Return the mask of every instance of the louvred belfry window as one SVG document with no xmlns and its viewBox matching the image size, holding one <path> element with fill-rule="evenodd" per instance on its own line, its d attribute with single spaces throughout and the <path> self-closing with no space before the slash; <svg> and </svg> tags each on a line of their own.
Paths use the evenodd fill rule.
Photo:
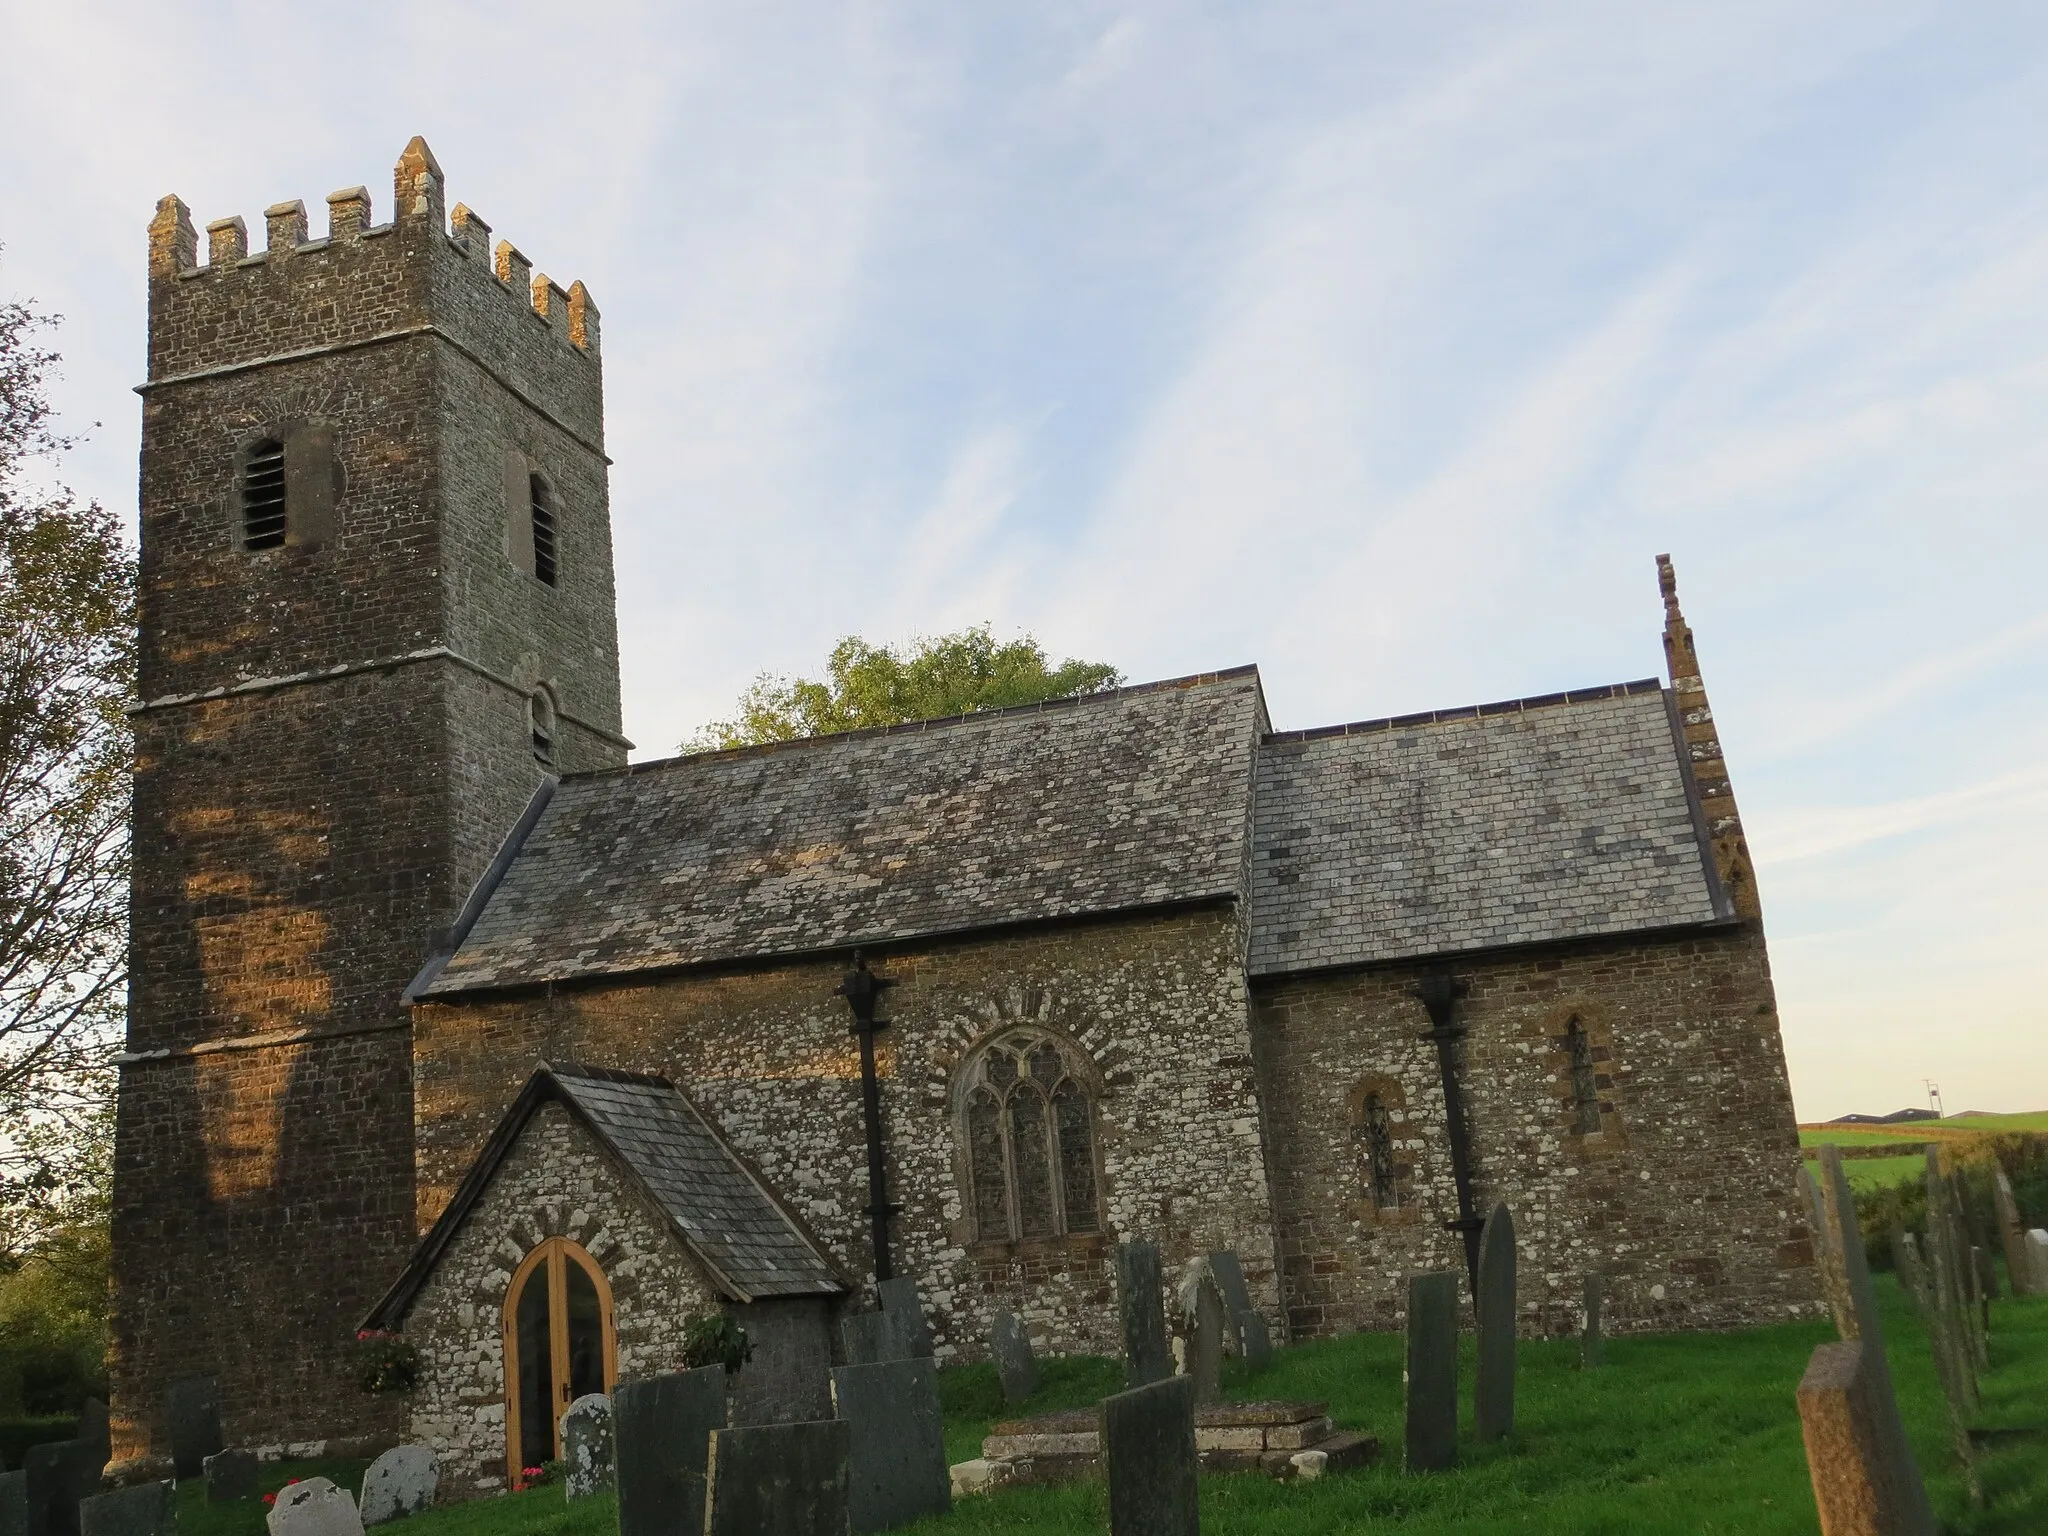
<svg viewBox="0 0 2048 1536">
<path fill-rule="evenodd" d="M 1091 1095 L 1058 1042 L 1034 1031 L 1013 1031 L 984 1048 L 963 1078 L 963 1113 L 971 1198 L 978 1238 L 985 1242 L 1096 1233 L 1100 1228 Z"/>
<path fill-rule="evenodd" d="M 287 540 L 287 496 L 284 443 L 268 437 L 250 446 L 245 452 L 240 479 L 243 548 L 252 551 L 281 547 Z"/>
</svg>

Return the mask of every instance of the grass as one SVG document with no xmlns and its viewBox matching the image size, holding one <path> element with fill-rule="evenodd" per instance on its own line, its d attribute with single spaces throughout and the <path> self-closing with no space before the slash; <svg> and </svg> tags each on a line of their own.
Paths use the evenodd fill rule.
<svg viewBox="0 0 2048 1536">
<path fill-rule="evenodd" d="M 1400 1472 L 1402 1342 L 1397 1335 L 1359 1334 L 1282 1349 L 1269 1373 L 1248 1381 L 1227 1366 L 1226 1389 L 1232 1396 L 1326 1398 L 1339 1425 L 1378 1434 L 1385 1448 L 1382 1465 L 1308 1484 L 1283 1484 L 1255 1475 L 1203 1477 L 1203 1530 L 1211 1536 L 1328 1536 L 1386 1527 L 1410 1536 L 1479 1536 L 1552 1532 L 1584 1536 L 1815 1536 L 1817 1527 L 1793 1393 L 1813 1347 L 1833 1335 L 1826 1324 L 1805 1322 L 1731 1333 L 1610 1338 L 1604 1367 L 1583 1373 L 1572 1341 L 1526 1341 L 1521 1345 L 1517 1429 L 1505 1445 L 1481 1448 L 1470 1441 L 1471 1341 L 1460 1367 L 1468 1403 L 1463 1465 L 1457 1472 L 1409 1478 Z M 2005 1437 L 1980 1454 L 1989 1507 L 1970 1511 L 1954 1461 L 1926 1337 L 1890 1275 L 1877 1276 L 1903 1414 L 1945 1530 L 1953 1536 L 2028 1536 L 2048 1529 L 2048 1435 Z M 942 1373 L 949 1459 L 967 1459 L 994 1421 L 1091 1403 L 1121 1383 L 1113 1361 L 1046 1360 L 1040 1393 L 1015 1413 L 1002 1405 L 992 1367 L 966 1367 Z M 1998 1302 L 1980 1428 L 2048 1431 L 2048 1297 Z M 919 1536 L 977 1536 L 981 1533 L 1099 1536 L 1107 1528 L 1101 1486 L 1084 1483 L 1004 1490 L 960 1501 L 951 1515 L 908 1528 Z M 434 1510 L 407 1521 L 403 1536 L 611 1536 L 616 1512 L 610 1499 L 565 1506 L 558 1487 Z M 262 1504 L 207 1506 L 196 1483 L 180 1489 L 179 1536 L 262 1536 Z M 271 1466 L 267 1489 L 315 1471 L 353 1488 L 360 1463 Z"/>
</svg>

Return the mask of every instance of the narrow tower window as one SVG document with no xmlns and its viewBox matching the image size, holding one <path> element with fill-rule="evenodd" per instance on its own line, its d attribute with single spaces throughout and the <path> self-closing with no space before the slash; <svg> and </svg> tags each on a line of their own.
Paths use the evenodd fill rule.
<svg viewBox="0 0 2048 1536">
<path fill-rule="evenodd" d="M 1579 1019 L 1572 1018 L 1566 1032 L 1566 1045 L 1569 1056 L 1574 1113 L 1574 1130 L 1580 1134 L 1593 1134 L 1601 1131 L 1601 1120 L 1591 1043 Z"/>
<path fill-rule="evenodd" d="M 529 479 L 534 565 L 534 575 L 543 583 L 554 586 L 557 578 L 557 508 L 550 488 L 541 475 L 533 474 Z"/>
<path fill-rule="evenodd" d="M 552 773 L 556 767 L 556 717 L 554 707 L 546 691 L 542 688 L 529 697 L 529 719 L 532 753 L 537 764 Z"/>
<path fill-rule="evenodd" d="M 283 546 L 287 538 L 287 499 L 284 444 L 275 438 L 265 438 L 250 446 L 245 454 L 240 480 L 242 519 L 242 543 L 245 550 L 255 551 Z"/>
</svg>

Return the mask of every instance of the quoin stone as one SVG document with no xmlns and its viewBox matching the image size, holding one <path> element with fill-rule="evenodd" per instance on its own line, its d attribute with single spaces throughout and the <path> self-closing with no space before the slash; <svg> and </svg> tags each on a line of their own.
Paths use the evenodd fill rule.
<svg viewBox="0 0 2048 1536">
<path fill-rule="evenodd" d="M 290 1484 L 280 1490 L 266 1517 L 268 1536 L 364 1536 L 364 1528 L 356 1502 L 349 1492 L 324 1477 L 313 1477 Z"/>
<path fill-rule="evenodd" d="M 695 1536 L 703 1530 L 709 1443 L 712 1432 L 726 1427 L 726 1372 L 716 1365 L 620 1383 L 613 1393 L 619 1536 Z"/>
<path fill-rule="evenodd" d="M 615 1450 L 612 1403 L 607 1395 L 592 1392 L 574 1401 L 562 1416 L 561 1437 L 565 1499 L 570 1502 L 609 1491 L 615 1486 Z"/>
<path fill-rule="evenodd" d="M 850 1427 L 841 1420 L 721 1428 L 711 1435 L 705 1536 L 845 1536 L 849 1529 L 848 1499 Z"/>
<path fill-rule="evenodd" d="M 847 1509 L 853 1533 L 880 1532 L 950 1510 L 950 1482 L 934 1361 L 927 1357 L 835 1368 L 831 1375 L 835 1415 L 848 1426 Z"/>
<path fill-rule="evenodd" d="M 1099 1446 L 1107 1487 L 1110 1536 L 1199 1536 L 1198 1458 L 1195 1435 L 1195 1384 L 1190 1377 L 1176 1377 L 1131 1389 L 1104 1399 L 1099 1408 Z"/>
<path fill-rule="evenodd" d="M 230 1448 L 205 1458 L 203 1467 L 208 1503 L 224 1503 L 252 1497 L 257 1490 L 260 1463 L 254 1452 L 240 1448 Z"/>
<path fill-rule="evenodd" d="M 1126 1385 L 1132 1387 L 1142 1386 L 1171 1377 L 1173 1368 L 1166 1327 L 1163 1296 L 1163 1276 L 1157 1246 L 1144 1240 L 1121 1243 L 1117 1251 L 1117 1291 Z"/>
<path fill-rule="evenodd" d="M 1477 1369 L 1475 1407 L 1475 1430 L 1480 1443 L 1495 1442 L 1513 1431 L 1515 1411 L 1517 1308 L 1517 1272 L 1516 1235 L 1512 1213 L 1502 1204 L 1489 1215 L 1482 1233 L 1476 1302 L 1477 1326 Z"/>
<path fill-rule="evenodd" d="M 202 1475 L 204 1459 L 224 1449 L 215 1380 L 211 1376 L 186 1378 L 172 1385 L 166 1395 L 166 1410 L 169 1423 L 170 1450 L 177 1478 L 181 1480 Z"/>
<path fill-rule="evenodd" d="M 80 1505 L 80 1536 L 172 1536 L 176 1528 L 175 1507 L 176 1485 L 171 1479 L 144 1483 L 86 1498 Z"/>
<path fill-rule="evenodd" d="M 1015 1313 L 1002 1307 L 995 1313 L 991 1324 L 989 1342 L 1006 1403 L 1013 1406 L 1024 1402 L 1037 1390 L 1038 1374 L 1036 1359 L 1026 1330 Z"/>
<path fill-rule="evenodd" d="M 373 1527 L 432 1508 L 439 1486 L 440 1470 L 437 1452 L 425 1445 L 403 1445 L 387 1450 L 374 1459 L 364 1474 L 359 1508 L 364 1527 Z"/>
<path fill-rule="evenodd" d="M 1405 1466 L 1409 1473 L 1446 1470 L 1456 1466 L 1458 1458 L 1457 1433 L 1458 1408 L 1457 1360 L 1460 1275 L 1445 1271 L 1415 1275 L 1409 1280 L 1406 1351 Z"/>
</svg>

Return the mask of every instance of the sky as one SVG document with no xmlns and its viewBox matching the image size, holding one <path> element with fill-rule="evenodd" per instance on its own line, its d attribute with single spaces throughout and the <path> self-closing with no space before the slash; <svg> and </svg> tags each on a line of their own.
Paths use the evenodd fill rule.
<svg viewBox="0 0 2048 1536">
<path fill-rule="evenodd" d="M 156 198 L 175 190 L 204 222 L 300 198 L 363 182 L 384 220 L 398 150 L 424 133 L 461 200 L 565 285 L 581 277 L 602 309 L 627 734 L 663 756 L 764 671 L 816 673 L 839 635 L 892 643 L 981 621 L 1147 680 L 1256 661 L 1283 730 L 1649 676 L 1662 668 L 1654 555 L 1672 553 L 1757 863 L 1797 1105 L 1803 1119 L 1921 1104 L 1931 1078 L 1951 1111 L 2048 1109 L 2048 601 L 2048 7 L 2023 3 L 1321 4 L 792 4 L 188 4 L 0 1 L 0 290 L 64 314 L 58 403 L 87 440 L 64 469 L 75 488 L 132 513 L 144 339 L 144 230 Z"/>
</svg>

